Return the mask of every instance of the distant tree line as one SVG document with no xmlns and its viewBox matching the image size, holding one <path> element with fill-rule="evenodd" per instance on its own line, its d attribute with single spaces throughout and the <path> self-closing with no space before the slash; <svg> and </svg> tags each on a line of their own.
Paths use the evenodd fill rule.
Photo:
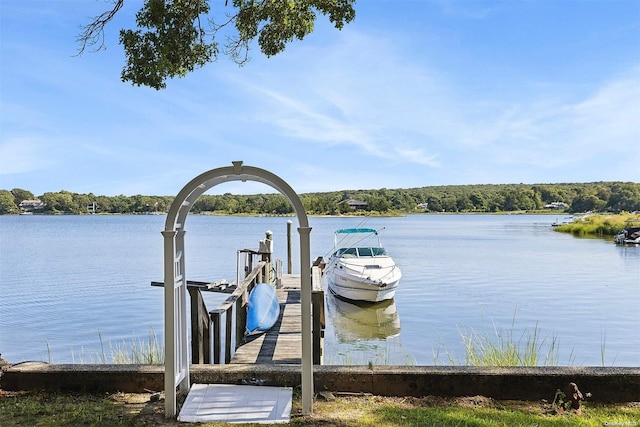
<svg viewBox="0 0 640 427">
<path fill-rule="evenodd" d="M 355 213 L 366 214 L 396 214 L 422 212 L 476 213 L 526 211 L 544 211 L 547 205 L 556 202 L 568 213 L 583 212 L 627 212 L 640 211 L 640 183 L 618 182 L 595 182 L 597 183 L 472 185 L 436 186 L 402 189 L 355 190 L 300 194 L 302 201 L 309 215 L 330 215 L 354 213 L 353 201 L 359 202 Z M 173 196 L 145 196 L 141 195 L 125 196 L 96 196 L 92 194 L 79 194 L 66 191 L 50 192 L 37 196 L 26 190 L 16 188 L 12 190 L 0 190 L 0 214 L 16 214 L 30 209 L 20 205 L 23 201 L 40 200 L 43 205 L 33 213 L 54 214 L 80 214 L 93 213 L 134 214 L 165 213 L 173 201 Z M 282 194 L 227 195 L 202 195 L 193 206 L 192 213 L 289 215 L 294 213 L 293 208 Z"/>
</svg>

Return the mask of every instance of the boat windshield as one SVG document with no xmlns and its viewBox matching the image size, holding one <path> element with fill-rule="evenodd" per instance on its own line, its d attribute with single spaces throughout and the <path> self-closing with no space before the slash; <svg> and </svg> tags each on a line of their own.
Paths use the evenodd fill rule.
<svg viewBox="0 0 640 427">
<path fill-rule="evenodd" d="M 386 252 L 384 248 L 380 247 L 361 247 L 355 248 L 341 248 L 336 251 L 335 255 L 341 257 L 365 257 L 386 256 Z"/>
<path fill-rule="evenodd" d="M 341 248 L 336 251 L 336 255 L 340 257 L 357 257 L 357 255 L 356 248 Z"/>
</svg>

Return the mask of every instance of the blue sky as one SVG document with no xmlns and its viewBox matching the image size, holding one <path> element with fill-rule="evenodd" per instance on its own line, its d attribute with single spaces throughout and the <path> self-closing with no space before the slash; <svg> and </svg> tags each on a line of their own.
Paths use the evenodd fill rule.
<svg viewBox="0 0 640 427">
<path fill-rule="evenodd" d="M 288 46 L 284 53 L 268 59 L 254 48 L 251 61 L 241 69 L 225 57 L 181 79 L 170 80 L 162 92 L 119 81 L 125 55 L 117 41 L 119 28 L 130 28 L 141 1 L 131 0 L 107 28 L 107 50 L 76 57 L 78 28 L 110 5 L 101 0 L 0 0 L 1 32 L 0 189 L 24 188 L 36 194 L 63 190 L 100 195 L 174 195 L 197 174 L 241 160 L 248 165 L 264 168 L 286 180 L 299 193 L 352 189 L 409 188 L 435 185 L 615 181 L 640 182 L 640 0 L 597 0 L 499 1 L 361 0 L 356 3 L 356 20 L 338 32 L 320 15 L 313 34 Z M 260 184 L 229 183 L 213 188 L 210 193 L 273 192 Z"/>
</svg>

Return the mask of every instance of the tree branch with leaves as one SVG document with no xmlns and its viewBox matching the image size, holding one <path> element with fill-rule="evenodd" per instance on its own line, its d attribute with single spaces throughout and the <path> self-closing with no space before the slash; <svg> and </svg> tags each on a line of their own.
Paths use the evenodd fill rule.
<svg viewBox="0 0 640 427">
<path fill-rule="evenodd" d="M 146 0 L 136 15 L 136 29 L 120 29 L 119 43 L 124 47 L 126 61 L 121 74 L 122 80 L 139 86 L 144 85 L 158 90 L 166 87 L 166 79 L 176 77 L 183 77 L 194 70 L 217 60 L 220 50 L 219 38 L 224 37 L 222 53 L 241 66 L 248 61 L 251 42 L 256 40 L 262 53 L 269 57 L 285 51 L 286 45 L 296 39 L 301 40 L 313 31 L 317 13 L 327 16 L 336 29 L 341 29 L 355 18 L 354 0 L 231 0 L 220 1 L 210 0 Z M 122 8 L 124 0 L 112 0 L 112 8 L 93 18 L 92 22 L 82 27 L 78 38 L 80 55 L 89 48 L 100 50 L 105 47 L 105 27 Z M 211 11 L 212 4 L 220 8 L 215 13 Z"/>
</svg>

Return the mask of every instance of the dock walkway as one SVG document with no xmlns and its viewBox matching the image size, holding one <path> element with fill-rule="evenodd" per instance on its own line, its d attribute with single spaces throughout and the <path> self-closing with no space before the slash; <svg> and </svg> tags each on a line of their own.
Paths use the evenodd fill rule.
<svg viewBox="0 0 640 427">
<path fill-rule="evenodd" d="M 282 286 L 276 290 L 280 304 L 280 315 L 275 325 L 268 332 L 252 337 L 247 337 L 243 343 L 236 350 L 231 360 L 231 364 L 301 364 L 301 306 L 300 275 L 284 274 L 282 278 Z"/>
</svg>

